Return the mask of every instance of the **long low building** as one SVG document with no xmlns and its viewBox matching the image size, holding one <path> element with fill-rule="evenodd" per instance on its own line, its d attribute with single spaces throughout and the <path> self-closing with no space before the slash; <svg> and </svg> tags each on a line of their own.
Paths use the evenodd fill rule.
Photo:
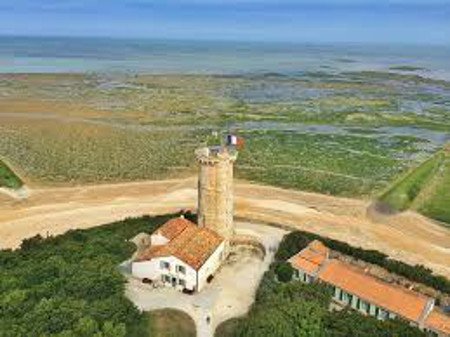
<svg viewBox="0 0 450 337">
<path fill-rule="evenodd" d="M 340 307 L 348 306 L 364 314 L 373 316 L 379 319 L 386 319 L 398 317 L 408 321 L 413 325 L 436 336 L 450 336 L 450 318 L 435 307 L 433 299 L 400 286 L 388 283 L 370 275 L 360 268 L 339 260 L 330 258 L 330 249 L 316 240 L 288 260 L 294 269 L 294 278 L 307 283 L 318 281 L 329 284 L 333 290 L 333 302 Z"/>
<path fill-rule="evenodd" d="M 155 284 L 171 287 L 181 290 L 200 291 L 219 267 L 224 258 L 225 240 L 215 232 L 207 228 L 201 228 L 187 219 L 181 218 L 176 218 L 168 221 L 151 235 L 150 245 L 139 253 L 131 265 L 132 273 L 136 278 L 148 280 Z"/>
</svg>

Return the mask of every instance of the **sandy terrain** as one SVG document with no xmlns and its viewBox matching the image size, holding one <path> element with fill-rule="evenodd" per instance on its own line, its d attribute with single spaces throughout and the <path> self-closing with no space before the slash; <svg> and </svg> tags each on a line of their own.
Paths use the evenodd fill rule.
<svg viewBox="0 0 450 337">
<path fill-rule="evenodd" d="M 304 229 L 367 248 L 377 249 L 405 262 L 423 264 L 450 278 L 450 231 L 428 219 L 413 212 L 408 212 L 393 216 L 382 216 L 374 217 L 368 215 L 368 201 L 335 197 L 249 184 L 244 182 L 236 182 L 236 216 L 257 222 L 270 222 L 283 224 L 293 228 Z M 35 188 L 29 191 L 28 198 L 20 200 L 12 198 L 0 193 L 0 248 L 18 247 L 22 239 L 39 234 L 60 234 L 71 228 L 87 228 L 127 217 L 145 214 L 158 214 L 176 211 L 187 208 L 196 208 L 196 179 L 190 179 L 75 187 Z"/>
</svg>

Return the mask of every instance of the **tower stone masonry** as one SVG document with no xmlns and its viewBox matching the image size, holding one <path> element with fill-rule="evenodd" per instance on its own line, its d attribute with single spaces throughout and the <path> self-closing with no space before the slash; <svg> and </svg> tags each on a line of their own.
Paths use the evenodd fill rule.
<svg viewBox="0 0 450 337">
<path fill-rule="evenodd" d="M 233 147 L 221 146 L 207 147 L 198 149 L 195 153 L 199 168 L 198 193 L 198 225 L 215 231 L 225 238 L 228 252 L 229 243 L 234 233 L 233 217 L 234 213 L 233 182 L 233 169 L 234 163 L 237 158 L 237 152 Z"/>
</svg>

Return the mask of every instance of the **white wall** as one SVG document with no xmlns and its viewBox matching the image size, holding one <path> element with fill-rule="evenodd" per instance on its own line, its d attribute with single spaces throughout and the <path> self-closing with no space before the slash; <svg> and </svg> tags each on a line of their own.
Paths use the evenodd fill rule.
<svg viewBox="0 0 450 337">
<path fill-rule="evenodd" d="M 149 279 L 154 280 L 159 277 L 159 263 L 157 264 L 154 259 L 149 261 L 133 262 L 132 261 L 131 267 L 132 275 L 140 279 L 148 278 Z"/>
<path fill-rule="evenodd" d="M 223 241 L 216 250 L 207 260 L 198 272 L 190 266 L 174 256 L 162 257 L 155 258 L 149 261 L 135 262 L 132 263 L 132 275 L 137 278 L 141 279 L 146 278 L 150 279 L 156 283 L 161 283 L 161 275 L 168 275 L 172 278 L 173 277 L 185 280 L 187 289 L 201 291 L 204 287 L 206 285 L 208 276 L 215 273 L 222 263 L 222 255 L 226 244 Z M 170 269 L 161 269 L 160 265 L 162 261 L 168 262 L 170 265 Z M 177 272 L 176 267 L 177 265 L 185 267 L 186 273 L 184 274 Z M 182 289 L 181 285 L 175 288 Z M 171 286 L 169 283 L 167 286 Z"/>
<path fill-rule="evenodd" d="M 151 245 L 153 246 L 164 245 L 168 243 L 169 241 L 167 238 L 162 235 L 158 233 L 155 233 L 151 235 Z"/>
<path fill-rule="evenodd" d="M 197 272 L 191 267 L 182 261 L 175 257 L 171 256 L 167 257 L 161 257 L 155 258 L 149 261 L 135 262 L 132 263 L 132 272 L 133 276 L 141 279 L 146 278 L 150 279 L 156 283 L 161 283 L 161 275 L 169 275 L 170 278 L 174 277 L 178 279 L 183 279 L 186 283 L 186 288 L 190 290 L 195 290 L 197 283 Z M 169 262 L 170 269 L 161 269 L 161 261 Z M 186 273 L 184 274 L 177 272 L 176 267 L 177 265 L 185 267 Z M 183 288 L 177 285 L 178 290 Z M 169 283 L 167 286 L 171 286 Z"/>
<path fill-rule="evenodd" d="M 198 286 L 197 291 L 201 291 L 207 282 L 206 281 L 209 275 L 214 274 L 220 266 L 222 262 L 222 255 L 224 251 L 225 246 L 225 242 L 222 242 L 216 250 L 208 259 L 204 264 L 198 271 Z"/>
</svg>

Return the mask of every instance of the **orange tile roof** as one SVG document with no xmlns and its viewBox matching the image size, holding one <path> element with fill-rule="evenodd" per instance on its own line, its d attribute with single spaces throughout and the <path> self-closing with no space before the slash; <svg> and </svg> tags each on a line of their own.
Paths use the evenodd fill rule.
<svg viewBox="0 0 450 337">
<path fill-rule="evenodd" d="M 310 274 L 315 274 L 321 266 L 325 260 L 327 260 L 329 252 L 329 249 L 318 240 L 315 240 L 308 245 L 308 246 L 292 257 L 288 260 L 294 268 L 303 270 Z"/>
<path fill-rule="evenodd" d="M 302 258 L 302 257 L 297 255 L 297 256 L 292 257 L 289 261 L 294 268 L 303 270 L 304 271 L 309 274 L 314 274 L 319 269 L 320 265 L 307 260 Z"/>
<path fill-rule="evenodd" d="M 371 276 L 365 273 L 361 269 L 338 260 L 332 259 L 323 267 L 319 274 L 319 279 L 342 289 L 349 293 L 353 294 L 368 302 L 372 303 L 411 321 L 418 322 L 427 304 L 430 299 L 417 293 L 408 290 L 396 285 L 386 283 Z"/>
<path fill-rule="evenodd" d="M 196 270 L 200 269 L 209 257 L 224 240 L 222 237 L 212 230 L 205 228 L 200 228 L 188 220 L 182 219 L 183 225 L 186 225 L 183 230 L 168 243 L 166 245 L 152 246 L 145 250 L 138 256 L 137 261 L 141 261 L 150 260 L 157 257 L 174 256 L 178 258 Z M 175 219 L 171 219 L 168 223 L 164 224 L 161 228 L 166 226 L 170 221 L 172 226 Z"/>
<path fill-rule="evenodd" d="M 425 326 L 430 329 L 446 334 L 450 335 L 450 316 L 443 313 L 434 309 L 428 316 L 426 320 L 425 321 Z"/>
<path fill-rule="evenodd" d="M 157 229 L 156 233 L 158 233 L 162 235 L 170 241 L 176 237 L 182 232 L 189 226 L 191 225 L 195 225 L 195 224 L 188 220 L 184 218 L 180 217 L 176 218 L 171 219 Z"/>
</svg>

